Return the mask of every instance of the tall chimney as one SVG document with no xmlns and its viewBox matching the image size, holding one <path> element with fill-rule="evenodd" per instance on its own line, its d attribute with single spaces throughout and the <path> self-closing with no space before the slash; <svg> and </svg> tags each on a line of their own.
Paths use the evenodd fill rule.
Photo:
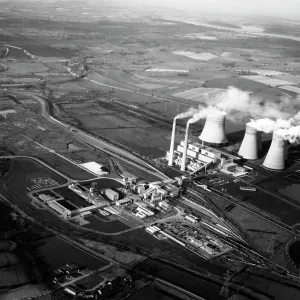
<svg viewBox="0 0 300 300">
<path fill-rule="evenodd" d="M 277 131 L 273 132 L 273 136 L 272 140 L 271 145 L 264 161 L 263 166 L 269 169 L 274 170 L 283 170 L 285 167 L 285 146 L 286 142 L 282 136 L 276 133 L 276 132 Z"/>
<path fill-rule="evenodd" d="M 246 123 L 246 129 L 244 137 L 239 150 L 238 154 L 244 158 L 250 160 L 254 160 L 258 158 L 258 137 L 257 130 L 254 128 L 248 123 L 247 125 Z"/>
<path fill-rule="evenodd" d="M 204 142 L 211 144 L 222 144 L 227 142 L 228 141 L 225 133 L 225 119 L 226 113 L 224 112 L 218 111 L 215 111 L 211 112 L 207 112 L 206 120 L 205 125 L 201 134 L 199 138 Z"/>
<path fill-rule="evenodd" d="M 181 165 L 181 171 L 185 171 L 186 167 L 186 160 L 187 152 L 188 142 L 189 126 L 190 125 L 189 120 L 187 123 L 185 137 L 184 144 L 183 155 Z"/>
<path fill-rule="evenodd" d="M 171 137 L 171 141 L 169 155 L 169 160 L 168 165 L 171 166 L 173 165 L 174 153 L 175 136 L 176 128 L 176 120 L 177 120 L 175 116 L 173 123 L 172 133 Z"/>
<path fill-rule="evenodd" d="M 258 152 L 261 152 L 262 150 L 262 132 L 258 131 L 257 131 L 256 135 L 257 139 L 257 148 Z"/>
</svg>

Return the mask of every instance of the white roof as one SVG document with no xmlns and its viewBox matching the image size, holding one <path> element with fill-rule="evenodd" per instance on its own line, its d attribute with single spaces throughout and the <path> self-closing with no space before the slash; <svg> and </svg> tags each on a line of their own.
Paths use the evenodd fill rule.
<svg viewBox="0 0 300 300">
<path fill-rule="evenodd" d="M 95 162 L 86 162 L 88 163 L 84 163 L 80 164 L 81 166 L 98 175 L 102 175 L 103 173 L 102 169 L 102 165 L 99 164 Z"/>
</svg>

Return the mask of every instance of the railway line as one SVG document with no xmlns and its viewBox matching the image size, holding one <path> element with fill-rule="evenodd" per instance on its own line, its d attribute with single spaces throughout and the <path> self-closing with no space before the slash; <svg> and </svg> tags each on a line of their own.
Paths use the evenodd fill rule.
<svg viewBox="0 0 300 300">
<path fill-rule="evenodd" d="M 218 207 L 215 206 L 209 198 L 201 194 L 194 191 L 196 195 L 202 199 L 207 200 L 208 203 L 211 203 L 214 208 L 214 212 L 218 212 L 221 216 L 226 222 L 227 226 L 229 225 L 232 230 L 236 233 L 243 238 L 244 242 L 239 241 L 231 239 L 228 241 L 226 237 L 227 242 L 234 243 L 236 247 L 240 247 L 244 249 L 248 253 L 256 257 L 260 260 L 265 267 L 267 262 L 268 266 L 272 266 L 278 270 L 283 271 L 286 275 L 297 278 L 292 274 L 290 274 L 289 270 L 272 260 L 267 257 L 263 251 L 254 244 L 252 240 L 243 230 L 238 224 L 231 219 L 228 218 L 225 213 L 221 211 Z M 291 232 L 298 237 L 300 237 L 297 233 Z M 190 192 L 192 190 L 188 189 L 186 190 Z M 222 239 L 223 237 L 219 237 Z"/>
<path fill-rule="evenodd" d="M 226 200 L 230 202 L 234 205 L 241 207 L 247 211 L 267 221 L 280 228 L 285 230 L 294 235 L 300 238 L 300 234 L 296 232 L 289 226 L 274 218 L 269 215 L 266 214 L 262 211 L 258 209 L 257 208 L 244 203 L 237 199 L 232 196 L 226 196 L 220 191 L 212 187 L 210 187 L 211 192 Z"/>
</svg>

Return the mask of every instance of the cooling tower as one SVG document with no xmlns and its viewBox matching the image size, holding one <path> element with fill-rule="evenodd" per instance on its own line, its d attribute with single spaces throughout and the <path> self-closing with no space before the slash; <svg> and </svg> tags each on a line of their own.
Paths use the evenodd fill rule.
<svg viewBox="0 0 300 300">
<path fill-rule="evenodd" d="M 210 144 L 223 144 L 227 142 L 228 141 L 226 137 L 225 130 L 225 119 L 226 113 L 224 112 L 208 112 L 206 118 L 206 120 L 205 125 L 201 134 L 199 138 L 204 142 Z"/>
<path fill-rule="evenodd" d="M 285 146 L 286 142 L 283 138 L 283 137 L 274 132 L 272 140 L 271 145 L 267 154 L 264 161 L 263 166 L 269 169 L 276 170 L 281 170 L 285 168 Z"/>
<path fill-rule="evenodd" d="M 244 158 L 249 160 L 253 160 L 258 158 L 258 142 L 259 138 L 258 137 L 257 130 L 250 125 L 246 123 L 246 129 L 244 137 L 238 153 L 238 154 Z"/>
<path fill-rule="evenodd" d="M 184 144 L 183 155 L 181 165 L 181 171 L 185 171 L 186 167 L 186 160 L 188 144 L 188 139 L 189 127 L 190 123 L 188 121 L 187 123 L 185 137 Z"/>
<path fill-rule="evenodd" d="M 168 165 L 171 166 L 173 165 L 174 149 L 175 140 L 176 124 L 176 118 L 174 118 L 173 125 L 172 133 L 171 138 L 170 150 L 169 155 L 169 160 Z"/>
</svg>

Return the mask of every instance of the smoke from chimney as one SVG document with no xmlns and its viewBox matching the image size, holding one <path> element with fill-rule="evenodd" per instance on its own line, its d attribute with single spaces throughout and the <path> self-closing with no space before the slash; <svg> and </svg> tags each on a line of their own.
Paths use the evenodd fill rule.
<svg viewBox="0 0 300 300">
<path fill-rule="evenodd" d="M 282 121 L 287 121 L 294 125 L 299 124 L 300 120 L 300 96 L 295 99 L 286 97 L 282 97 L 279 102 L 275 102 L 272 100 L 268 101 L 264 101 L 248 92 L 242 91 L 234 87 L 229 87 L 228 89 L 213 96 L 208 96 L 207 102 L 209 105 L 205 106 L 201 104 L 196 108 L 191 108 L 186 112 L 178 116 L 184 115 L 182 117 L 195 115 L 195 122 L 205 117 L 205 111 L 219 110 L 227 113 L 227 118 L 233 122 L 239 122 L 244 121 L 250 117 L 257 119 L 265 118 L 281 119 Z"/>
<path fill-rule="evenodd" d="M 197 113 L 199 109 L 192 107 L 190 108 L 185 112 L 179 114 L 174 118 L 179 119 L 190 117 Z"/>
</svg>

